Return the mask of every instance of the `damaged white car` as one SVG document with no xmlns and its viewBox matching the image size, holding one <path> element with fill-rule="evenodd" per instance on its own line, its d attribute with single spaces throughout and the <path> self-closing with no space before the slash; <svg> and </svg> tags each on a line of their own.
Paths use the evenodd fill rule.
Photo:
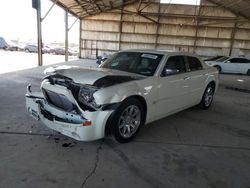
<svg viewBox="0 0 250 188">
<path fill-rule="evenodd" d="M 205 109 L 209 108 L 212 102 L 214 94 L 218 86 L 218 72 L 216 68 L 209 67 L 197 57 L 191 54 L 179 52 L 173 52 L 150 50 L 127 50 L 115 54 L 97 68 L 65 67 L 59 67 L 47 69 L 47 75 L 42 82 L 40 92 L 32 92 L 29 84 L 26 96 L 26 104 L 28 112 L 36 119 L 41 121 L 48 127 L 63 134 L 80 141 L 89 141 L 103 138 L 108 131 L 111 132 L 115 139 L 119 142 L 124 143 L 129 141 L 135 137 L 143 125 L 177 112 L 198 104 Z"/>
</svg>

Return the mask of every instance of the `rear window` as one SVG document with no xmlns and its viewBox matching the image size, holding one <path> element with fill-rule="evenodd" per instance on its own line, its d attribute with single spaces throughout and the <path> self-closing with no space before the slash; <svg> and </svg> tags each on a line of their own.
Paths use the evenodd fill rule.
<svg viewBox="0 0 250 188">
<path fill-rule="evenodd" d="M 189 64 L 189 69 L 192 71 L 200 70 L 203 69 L 202 65 L 199 59 L 195 57 L 189 56 L 187 56 L 188 66 Z"/>
</svg>

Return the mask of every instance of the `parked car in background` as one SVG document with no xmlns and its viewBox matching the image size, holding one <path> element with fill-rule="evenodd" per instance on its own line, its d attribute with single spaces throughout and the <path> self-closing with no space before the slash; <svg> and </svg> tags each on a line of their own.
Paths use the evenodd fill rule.
<svg viewBox="0 0 250 188">
<path fill-rule="evenodd" d="M 58 48 L 52 48 L 50 49 L 50 53 L 54 54 L 55 55 L 65 55 L 65 50 L 66 49 L 62 48 L 56 47 Z"/>
<path fill-rule="evenodd" d="M 30 115 L 37 120 L 41 120 L 46 126 L 65 135 L 81 141 L 89 141 L 99 139 L 104 137 L 106 132 L 109 130 L 117 141 L 123 143 L 128 142 L 135 137 L 143 125 L 198 104 L 204 109 L 208 109 L 212 103 L 214 94 L 218 86 L 218 69 L 208 66 L 195 55 L 187 53 L 150 50 L 127 50 L 115 54 L 97 68 L 85 68 L 66 66 L 48 68 L 45 72 L 47 75 L 41 83 L 41 91 L 35 92 L 31 92 L 31 85 L 28 86 L 26 97 L 26 107 Z"/>
<path fill-rule="evenodd" d="M 8 45 L 6 41 L 3 37 L 0 37 L 0 49 L 7 49 Z"/>
<path fill-rule="evenodd" d="M 15 43 L 11 41 L 8 41 L 8 48 L 7 46 L 6 50 L 11 51 L 24 51 L 24 47 L 22 45 Z"/>
<path fill-rule="evenodd" d="M 77 56 L 79 52 L 79 51 L 72 48 L 69 48 L 68 50 L 69 56 Z"/>
<path fill-rule="evenodd" d="M 43 45 L 42 52 L 45 53 L 50 53 L 51 48 L 49 46 L 45 45 L 44 47 Z"/>
<path fill-rule="evenodd" d="M 229 73 L 235 73 L 246 74 L 250 76 L 250 59 L 245 58 L 241 57 L 223 57 L 219 59 L 218 59 L 215 61 L 205 61 L 207 65 L 215 67 L 220 71 L 218 72 Z"/>
<path fill-rule="evenodd" d="M 212 57 L 204 59 L 204 61 L 214 61 L 224 58 L 230 58 L 227 56 L 216 56 Z"/>
<path fill-rule="evenodd" d="M 65 55 L 65 48 L 59 47 L 55 48 L 51 48 L 50 50 L 50 53 L 57 55 Z M 73 49 L 69 48 L 68 50 L 68 54 L 69 56 L 73 56 L 78 55 L 78 51 L 77 51 Z"/>
<path fill-rule="evenodd" d="M 105 53 L 103 54 L 102 55 L 97 57 L 97 59 L 96 63 L 100 65 L 101 64 L 107 60 L 111 55 L 109 55 Z"/>
<path fill-rule="evenodd" d="M 37 45 L 26 45 L 24 48 L 25 53 L 26 52 L 33 53 L 37 53 L 38 52 L 38 48 Z"/>
</svg>

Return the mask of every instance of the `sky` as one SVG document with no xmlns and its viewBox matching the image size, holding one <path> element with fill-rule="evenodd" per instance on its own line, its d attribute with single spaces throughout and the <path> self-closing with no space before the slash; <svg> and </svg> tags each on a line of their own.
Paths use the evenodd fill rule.
<svg viewBox="0 0 250 188">
<path fill-rule="evenodd" d="M 0 36 L 5 38 L 8 40 L 17 40 L 25 42 L 36 42 L 37 36 L 36 10 L 32 8 L 32 0 L 0 0 Z M 64 12 L 59 6 L 55 6 L 46 18 L 42 23 L 42 34 L 44 43 L 59 42 L 64 42 L 65 33 L 64 32 Z M 69 42 L 78 44 L 79 38 L 79 23 L 78 20 L 72 28 L 69 33 Z M 162 3 L 192 4 L 199 4 L 200 0 L 161 0 Z M 41 0 L 41 4 L 42 18 L 51 6 L 52 2 L 49 0 Z M 69 28 L 76 18 L 71 16 L 69 19 Z"/>
<path fill-rule="evenodd" d="M 0 0 L 0 35 L 8 40 L 16 40 L 28 42 L 36 42 L 37 34 L 36 10 L 32 8 L 32 0 Z M 59 42 L 64 42 L 65 34 L 65 27 L 64 23 L 65 15 L 64 10 L 57 6 L 56 5 L 42 23 L 42 34 L 44 43 Z M 78 20 L 69 32 L 69 42 L 72 42 L 78 44 L 79 38 L 79 23 Z M 41 4 L 42 18 L 51 6 L 53 4 L 50 0 L 41 0 Z M 74 21 L 75 21 L 75 17 L 69 16 L 69 28 Z"/>
</svg>

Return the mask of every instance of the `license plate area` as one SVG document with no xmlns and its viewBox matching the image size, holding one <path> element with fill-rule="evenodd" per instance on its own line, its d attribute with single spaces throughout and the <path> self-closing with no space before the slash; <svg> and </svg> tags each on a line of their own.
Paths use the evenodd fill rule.
<svg viewBox="0 0 250 188">
<path fill-rule="evenodd" d="M 40 118 L 39 113 L 35 110 L 29 107 L 28 110 L 31 116 L 38 121 Z"/>
</svg>

